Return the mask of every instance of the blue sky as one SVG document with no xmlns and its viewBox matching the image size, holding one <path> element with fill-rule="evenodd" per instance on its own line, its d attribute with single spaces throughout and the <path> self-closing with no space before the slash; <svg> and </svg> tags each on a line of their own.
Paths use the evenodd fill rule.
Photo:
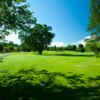
<svg viewBox="0 0 100 100">
<path fill-rule="evenodd" d="M 54 39 L 53 38 L 53 43 L 55 43 L 55 42 L 59 44 L 60 43 L 68 44 L 75 43 L 83 39 L 89 35 L 89 34 L 86 30 L 88 25 L 89 9 L 89 1 L 91 0 L 28 0 L 30 7 L 29 9 L 34 13 L 33 15 L 37 18 L 38 22 L 38 23 L 45 24 L 52 26 L 53 30 L 52 30 L 56 35 Z M 15 35 L 13 34 L 14 35 L 7 37 L 9 38 L 16 43 L 19 43 L 19 41 Z"/>
<path fill-rule="evenodd" d="M 80 40 L 89 35 L 89 34 L 86 30 L 88 24 L 89 10 L 89 0 L 29 0 L 28 3 L 30 4 L 30 8 L 33 13 L 34 11 L 34 15 L 37 19 L 39 24 L 40 23 L 45 24 L 52 26 L 53 30 L 53 31 L 56 35 L 53 41 L 54 42 L 64 42 L 65 44 L 74 43 Z"/>
</svg>

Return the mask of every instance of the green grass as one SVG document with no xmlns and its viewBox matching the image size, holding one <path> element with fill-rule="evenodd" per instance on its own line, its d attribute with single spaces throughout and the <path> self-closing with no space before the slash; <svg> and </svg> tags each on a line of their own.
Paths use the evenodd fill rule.
<svg viewBox="0 0 100 100">
<path fill-rule="evenodd" d="M 93 53 L 89 52 L 84 53 L 74 52 L 70 52 L 66 51 L 62 52 L 52 52 L 45 51 L 42 56 L 35 53 L 31 52 L 11 53 L 5 54 L 0 54 L 5 57 L 4 58 L 0 63 L 0 100 L 100 100 L 100 58 L 93 57 Z"/>
<path fill-rule="evenodd" d="M 100 75 L 100 58 L 94 58 L 96 57 L 92 56 L 92 53 L 85 53 L 69 52 L 46 52 L 46 51 L 42 54 L 44 55 L 38 55 L 32 52 L 30 53 L 12 53 L 5 57 L 4 58 L 3 62 L 0 62 L 0 70 L 7 70 L 12 73 L 13 72 L 17 72 L 21 69 L 28 69 L 32 68 L 40 70 L 45 69 L 48 71 L 53 72 L 60 72 L 66 74 L 69 72 L 75 73 L 78 74 L 85 74 L 87 76 L 91 76 Z"/>
</svg>

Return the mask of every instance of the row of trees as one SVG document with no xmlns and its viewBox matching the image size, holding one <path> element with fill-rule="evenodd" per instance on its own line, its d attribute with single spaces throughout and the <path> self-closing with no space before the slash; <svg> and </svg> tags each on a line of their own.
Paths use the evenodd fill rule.
<svg viewBox="0 0 100 100">
<path fill-rule="evenodd" d="M 81 52 L 85 52 L 85 48 L 86 49 L 84 45 L 80 44 L 78 46 L 74 45 L 70 45 L 66 46 L 62 47 L 64 46 L 60 47 L 56 47 L 56 44 L 55 46 L 51 46 L 47 48 L 47 50 L 52 51 L 66 51 L 64 50 L 69 51 L 74 51 Z"/>
<path fill-rule="evenodd" d="M 1 42 L 0 45 L 0 52 L 19 52 L 24 51 L 29 52 L 34 50 L 35 52 L 34 47 L 36 46 L 32 46 L 31 43 L 28 47 L 27 45 L 29 44 L 25 43 L 24 45 L 24 43 L 20 45 L 16 44 L 14 44 L 14 43 L 10 41 L 11 42 L 5 41 L 7 42 Z M 50 51 L 72 51 L 81 52 L 85 52 L 85 50 L 87 50 L 84 45 L 80 44 L 78 46 L 74 45 L 70 45 L 66 46 L 62 47 L 64 46 L 60 47 L 55 46 L 57 45 L 53 46 L 47 46 L 42 49 L 44 49 Z M 40 46 L 38 47 L 36 47 L 37 48 L 35 49 L 40 48 L 39 51 L 41 49 Z M 41 54 L 41 51 L 40 52 Z"/>
</svg>

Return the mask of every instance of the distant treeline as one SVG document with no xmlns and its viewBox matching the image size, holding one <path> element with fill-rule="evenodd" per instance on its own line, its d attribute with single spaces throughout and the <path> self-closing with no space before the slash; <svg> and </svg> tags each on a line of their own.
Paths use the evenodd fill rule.
<svg viewBox="0 0 100 100">
<path fill-rule="evenodd" d="M 81 52 L 85 52 L 85 46 L 81 44 L 77 45 L 79 46 L 73 45 L 71 45 L 58 47 L 55 45 L 56 46 L 51 46 L 46 49 L 49 51 L 66 51 L 64 50 L 70 51 L 74 51 Z"/>
<path fill-rule="evenodd" d="M 19 52 L 23 51 L 27 52 L 34 51 L 32 50 L 29 48 L 27 48 L 29 47 L 23 44 L 19 45 L 18 44 L 14 44 L 14 43 L 10 41 L 11 42 L 1 42 L 0 45 L 0 52 Z M 70 45 L 58 47 L 56 45 L 52 46 L 48 46 L 45 50 L 50 51 L 70 51 L 83 52 L 87 51 L 86 47 L 84 45 L 80 44 L 78 45 Z"/>
</svg>

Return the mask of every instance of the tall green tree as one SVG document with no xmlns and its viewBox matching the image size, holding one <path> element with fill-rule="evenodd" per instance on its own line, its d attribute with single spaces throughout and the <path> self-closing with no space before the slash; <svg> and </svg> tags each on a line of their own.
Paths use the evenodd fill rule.
<svg viewBox="0 0 100 100">
<path fill-rule="evenodd" d="M 1 0 L 0 3 L 0 38 L 4 38 L 6 34 L 7 36 L 10 32 L 15 31 L 13 32 L 18 32 L 23 30 L 24 31 L 29 31 L 32 26 L 36 21 L 36 20 L 32 15 L 32 11 L 31 13 L 28 9 L 28 5 L 24 2 L 26 2 L 26 0 Z"/>
<path fill-rule="evenodd" d="M 52 30 L 53 29 L 49 26 L 40 24 L 36 24 L 33 29 L 32 29 L 30 33 L 23 33 L 23 32 L 19 34 L 19 38 L 21 39 L 22 43 L 26 44 L 29 48 L 30 46 L 30 49 L 38 52 L 38 54 L 42 54 L 42 51 L 47 48 L 48 44 L 49 46 L 52 40 L 55 35 L 55 34 L 51 32 Z"/>
<path fill-rule="evenodd" d="M 86 43 L 87 47 L 88 47 L 94 52 L 95 56 L 98 56 L 100 53 L 100 0 L 91 0 L 90 13 L 89 21 L 88 30 L 91 34 L 91 38 L 87 40 L 87 45 Z"/>
</svg>

